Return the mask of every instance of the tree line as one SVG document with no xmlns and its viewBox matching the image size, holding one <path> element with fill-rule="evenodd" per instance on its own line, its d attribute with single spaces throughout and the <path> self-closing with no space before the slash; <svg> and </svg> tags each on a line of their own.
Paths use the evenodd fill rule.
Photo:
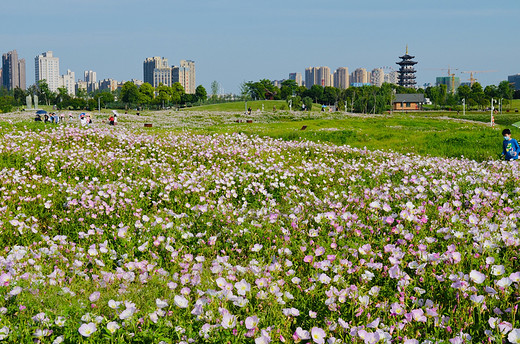
<svg viewBox="0 0 520 344">
<path fill-rule="evenodd" d="M 18 107 L 26 106 L 26 97 L 29 95 L 38 97 L 38 101 L 40 105 L 55 105 L 58 110 L 94 110 L 98 108 L 98 105 L 104 108 L 131 108 L 136 107 L 161 108 L 191 104 L 203 104 L 207 99 L 207 93 L 204 87 L 200 85 L 195 89 L 195 94 L 187 94 L 181 84 L 177 82 L 171 86 L 161 85 L 155 88 L 150 83 L 144 83 L 139 87 L 130 81 L 124 83 L 122 87 L 114 91 L 104 90 L 98 90 L 89 93 L 84 89 L 78 89 L 75 96 L 69 95 L 66 88 L 58 88 L 56 92 L 51 91 L 46 80 L 40 80 L 37 84 L 30 86 L 26 91 L 19 88 L 9 91 L 5 88 L 0 88 L 0 112 L 9 112 Z"/>
<path fill-rule="evenodd" d="M 520 91 L 515 91 L 512 85 L 507 81 L 503 81 L 498 85 L 489 85 L 484 88 L 477 82 L 471 86 L 465 85 L 460 86 L 455 93 L 448 93 L 446 85 L 441 85 L 415 89 L 402 87 L 397 85 L 385 83 L 380 87 L 371 85 L 341 89 L 329 86 L 314 85 L 309 88 L 299 85 L 293 80 L 286 80 L 281 83 L 281 87 L 274 86 L 270 80 L 262 79 L 263 80 L 244 82 L 241 86 L 241 93 L 243 97 L 258 100 L 270 99 L 277 100 L 285 100 L 291 105 L 293 110 L 310 110 L 312 103 L 330 106 L 335 106 L 337 110 L 361 113 L 382 113 L 391 109 L 395 94 L 410 93 L 421 93 L 431 100 L 434 109 L 455 109 L 462 106 L 463 98 L 468 108 L 481 109 L 489 105 L 492 98 L 496 99 L 500 98 L 504 100 L 503 104 L 511 103 L 511 99 L 520 99 Z"/>
</svg>

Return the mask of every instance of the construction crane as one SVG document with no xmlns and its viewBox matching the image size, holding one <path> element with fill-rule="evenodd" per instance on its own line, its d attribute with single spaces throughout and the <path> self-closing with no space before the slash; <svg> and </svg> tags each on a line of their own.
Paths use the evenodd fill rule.
<svg viewBox="0 0 520 344">
<path fill-rule="evenodd" d="M 447 70 L 448 72 L 448 74 L 451 78 L 451 85 L 450 90 L 453 95 L 455 92 L 455 73 L 451 73 L 451 70 L 449 66 Z M 458 68 L 453 69 L 456 70 L 458 70 Z"/>
<path fill-rule="evenodd" d="M 450 87 L 450 91 L 453 95 L 455 92 L 455 73 L 452 73 L 452 70 L 458 70 L 458 68 L 450 68 L 448 65 L 448 68 L 428 68 L 426 69 L 433 70 L 442 70 L 447 71 L 449 77 L 450 76 L 451 78 Z"/>
<path fill-rule="evenodd" d="M 473 77 L 473 74 L 479 73 L 496 72 L 498 71 L 496 70 L 488 70 L 486 71 L 463 71 L 460 73 L 470 73 L 470 86 L 473 86 L 477 79 Z"/>
</svg>

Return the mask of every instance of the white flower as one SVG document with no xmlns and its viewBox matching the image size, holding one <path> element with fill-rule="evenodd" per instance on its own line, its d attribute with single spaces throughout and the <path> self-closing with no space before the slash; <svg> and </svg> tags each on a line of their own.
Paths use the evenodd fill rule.
<svg viewBox="0 0 520 344">
<path fill-rule="evenodd" d="M 368 305 L 370 301 L 370 300 L 369 296 L 359 296 L 358 299 L 362 306 L 368 306 Z"/>
<path fill-rule="evenodd" d="M 160 309 L 167 307 L 168 307 L 168 302 L 166 300 L 162 300 L 158 298 L 156 300 L 156 306 Z"/>
<path fill-rule="evenodd" d="M 244 296 L 246 293 L 250 291 L 250 287 L 251 287 L 249 283 L 243 279 L 239 282 L 235 283 L 235 287 L 237 290 L 237 294 L 240 295 Z"/>
<path fill-rule="evenodd" d="M 109 322 L 106 326 L 108 331 L 112 334 L 116 332 L 120 327 L 118 323 L 113 321 L 111 322 Z"/>
<path fill-rule="evenodd" d="M 513 283 L 509 277 L 505 277 L 495 282 L 499 287 L 504 288 L 508 287 Z"/>
<path fill-rule="evenodd" d="M 516 344 L 520 344 L 520 329 L 514 329 L 508 334 L 508 338 L 509 342 Z"/>
<path fill-rule="evenodd" d="M 469 276 L 474 283 L 481 284 L 485 280 L 486 276 L 486 275 L 478 271 L 474 270 L 472 270 L 469 275 Z"/>
<path fill-rule="evenodd" d="M 0 328 L 0 340 L 2 340 L 8 337 L 10 331 L 8 327 L 7 326 L 3 326 L 5 327 Z"/>
<path fill-rule="evenodd" d="M 110 301 L 109 299 L 108 306 L 113 309 L 118 309 L 121 303 L 122 302 L 116 301 L 115 301 L 111 299 Z"/>
<path fill-rule="evenodd" d="M 189 303 L 189 302 L 185 297 L 180 295 L 176 295 L 174 298 L 174 302 L 178 307 L 183 308 L 187 308 Z"/>
<path fill-rule="evenodd" d="M 59 336 L 57 337 L 56 337 L 52 343 L 53 344 L 60 344 L 64 342 L 64 336 Z"/>
<path fill-rule="evenodd" d="M 94 333 L 97 329 L 96 324 L 91 322 L 91 323 L 86 324 L 82 324 L 78 330 L 81 335 L 85 337 L 88 337 Z"/>
<path fill-rule="evenodd" d="M 251 250 L 253 252 L 259 252 L 263 247 L 263 245 L 259 244 L 255 244 Z"/>
<path fill-rule="evenodd" d="M 329 276 L 324 273 L 320 274 L 320 275 L 318 279 L 321 283 L 325 284 L 329 284 L 331 280 L 331 278 Z"/>
<path fill-rule="evenodd" d="M 502 265 L 493 265 L 491 268 L 491 273 L 495 276 L 499 276 L 505 273 L 505 267 Z"/>
<path fill-rule="evenodd" d="M 236 324 L 236 317 L 227 312 L 225 313 L 224 314 L 221 323 L 222 327 L 226 329 L 234 328 Z"/>
<path fill-rule="evenodd" d="M 89 297 L 89 299 L 91 302 L 95 302 L 99 299 L 100 295 L 100 292 L 98 291 L 93 292 Z"/>
<path fill-rule="evenodd" d="M 59 327 L 63 327 L 65 325 L 66 319 L 65 317 L 59 316 L 58 316 L 55 321 L 55 324 Z"/>
<path fill-rule="evenodd" d="M 119 316 L 120 319 L 123 320 L 124 320 L 131 317 L 135 312 L 136 309 L 132 307 L 128 308 L 126 308 Z"/>
</svg>

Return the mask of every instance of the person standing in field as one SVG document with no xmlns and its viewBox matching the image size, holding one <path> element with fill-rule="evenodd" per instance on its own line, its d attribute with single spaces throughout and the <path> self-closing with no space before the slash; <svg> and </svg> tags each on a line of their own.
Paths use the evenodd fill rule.
<svg viewBox="0 0 520 344">
<path fill-rule="evenodd" d="M 505 157 L 505 160 L 509 161 L 512 160 L 517 160 L 519 157 L 520 147 L 516 139 L 511 138 L 511 133 L 510 129 L 505 129 L 502 131 L 503 139 L 504 137 L 503 144 L 503 150 L 502 155 L 506 156 Z"/>
</svg>

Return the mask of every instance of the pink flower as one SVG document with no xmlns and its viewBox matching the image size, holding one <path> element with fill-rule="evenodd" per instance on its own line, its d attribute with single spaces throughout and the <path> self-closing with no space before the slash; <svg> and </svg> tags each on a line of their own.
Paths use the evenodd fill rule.
<svg viewBox="0 0 520 344">
<path fill-rule="evenodd" d="M 309 263 L 311 263 L 313 260 L 313 256 L 309 255 L 308 255 L 304 257 L 304 262 Z"/>
</svg>

